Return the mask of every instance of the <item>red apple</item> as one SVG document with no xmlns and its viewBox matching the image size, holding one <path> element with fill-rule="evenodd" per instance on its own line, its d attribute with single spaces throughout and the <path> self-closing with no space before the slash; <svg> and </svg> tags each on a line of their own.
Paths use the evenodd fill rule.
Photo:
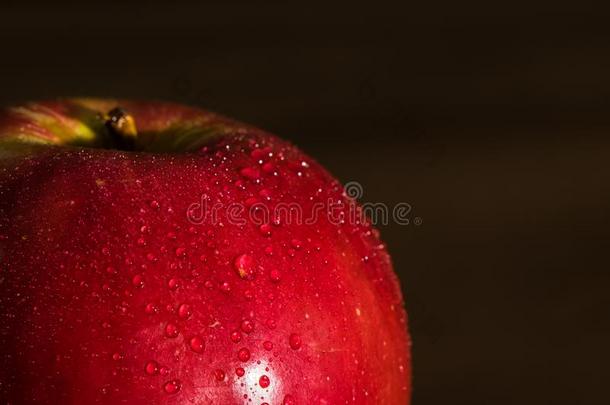
<svg viewBox="0 0 610 405">
<path fill-rule="evenodd" d="M 257 129 L 201 110 L 168 103 L 89 99 L 76 99 L 28 104 L 6 110 L 0 117 L 0 395 L 3 403 L 82 404 L 408 404 L 410 396 L 410 346 L 400 288 L 384 245 L 336 180 L 308 156 L 281 139 Z"/>
</svg>

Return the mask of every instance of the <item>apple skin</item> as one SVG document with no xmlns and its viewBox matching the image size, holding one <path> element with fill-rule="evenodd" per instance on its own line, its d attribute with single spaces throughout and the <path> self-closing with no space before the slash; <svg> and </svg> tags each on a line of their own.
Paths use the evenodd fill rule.
<svg viewBox="0 0 610 405">
<path fill-rule="evenodd" d="M 255 128 L 197 109 L 168 103 L 119 100 L 73 99 L 29 104 L 4 111 L 0 117 L 0 396 L 6 403 L 77 404 L 409 404 L 411 387 L 410 342 L 401 291 L 387 251 L 371 225 L 348 220 L 348 206 L 354 205 L 340 186 L 322 167 L 289 143 Z M 94 117 L 120 105 L 132 115 L 146 144 L 138 152 L 74 146 Z M 262 203 L 272 211 L 279 204 L 297 204 L 306 218 L 328 200 L 344 202 L 345 221 L 338 223 L 322 212 L 313 223 L 272 217 L 262 228 L 252 217 L 239 224 L 223 208 L 203 219 L 202 200 L 207 206 Z M 192 127 L 213 135 L 204 147 Z"/>
</svg>

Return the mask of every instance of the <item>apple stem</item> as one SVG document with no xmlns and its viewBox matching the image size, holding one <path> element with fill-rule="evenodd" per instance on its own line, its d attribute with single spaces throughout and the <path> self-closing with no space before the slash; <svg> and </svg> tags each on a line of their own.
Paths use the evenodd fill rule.
<svg viewBox="0 0 610 405">
<path fill-rule="evenodd" d="M 138 136 L 137 129 L 134 118 L 125 110 L 119 107 L 117 107 L 108 112 L 104 117 L 105 125 L 112 138 L 113 142 L 117 145 L 118 149 L 125 150 L 134 150 L 137 137 Z"/>
</svg>

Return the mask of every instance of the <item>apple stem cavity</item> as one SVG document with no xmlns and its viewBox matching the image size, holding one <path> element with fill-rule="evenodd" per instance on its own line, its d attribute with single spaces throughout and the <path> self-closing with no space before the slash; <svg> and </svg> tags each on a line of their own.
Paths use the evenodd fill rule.
<svg viewBox="0 0 610 405">
<path fill-rule="evenodd" d="M 175 108 L 170 104 L 156 103 L 144 104 L 126 100 L 68 99 L 41 103 L 31 103 L 7 109 L 0 109 L 0 157 L 5 156 L 21 155 L 44 145 L 65 146 L 80 148 L 118 150 L 126 152 L 155 153 L 165 154 L 195 152 L 233 134 L 243 134 L 244 128 L 242 124 L 234 123 L 208 112 L 190 108 Z"/>
<path fill-rule="evenodd" d="M 127 111 L 120 107 L 116 107 L 107 113 L 104 117 L 105 125 L 110 135 L 112 142 L 116 145 L 117 149 L 131 151 L 135 150 L 136 142 L 138 134 L 136 124 L 134 118 Z"/>
</svg>

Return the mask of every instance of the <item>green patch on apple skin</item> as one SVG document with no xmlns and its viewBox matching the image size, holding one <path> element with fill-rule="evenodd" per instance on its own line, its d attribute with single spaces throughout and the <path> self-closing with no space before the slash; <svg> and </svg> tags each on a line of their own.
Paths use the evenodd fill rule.
<svg viewBox="0 0 610 405">
<path fill-rule="evenodd" d="M 181 123 L 172 125 L 162 132 L 144 132 L 139 134 L 136 143 L 136 150 L 153 153 L 184 152 L 195 151 L 221 138 L 225 132 L 225 128 L 218 126 L 203 126 L 198 123 Z"/>
<path fill-rule="evenodd" d="M 16 107 L 9 110 L 9 114 L 13 115 L 18 121 L 26 123 L 16 128 L 18 131 L 11 136 L 3 139 L 3 141 L 9 140 L 26 143 L 49 144 L 55 145 L 68 144 L 91 144 L 95 142 L 98 137 L 95 130 L 90 126 L 88 122 L 79 120 L 69 116 L 61 115 L 52 110 L 41 105 L 28 105 L 30 106 Z"/>
<path fill-rule="evenodd" d="M 8 117 L 10 130 L 0 137 L 0 148 L 10 155 L 31 151 L 30 146 L 69 146 L 154 153 L 181 153 L 195 151 L 225 136 L 231 126 L 205 115 L 189 117 L 188 121 L 179 116 L 173 117 L 171 111 L 160 111 L 159 118 L 160 124 L 154 128 L 144 127 L 142 131 L 136 131 L 138 124 L 137 116 L 131 116 L 128 108 L 124 113 L 134 126 L 132 131 L 123 133 L 112 126 L 115 122 L 110 114 L 122 108 L 121 103 L 110 100 L 74 99 L 58 108 L 52 103 L 46 104 L 31 104 L 13 108 L 5 112 Z"/>
</svg>

